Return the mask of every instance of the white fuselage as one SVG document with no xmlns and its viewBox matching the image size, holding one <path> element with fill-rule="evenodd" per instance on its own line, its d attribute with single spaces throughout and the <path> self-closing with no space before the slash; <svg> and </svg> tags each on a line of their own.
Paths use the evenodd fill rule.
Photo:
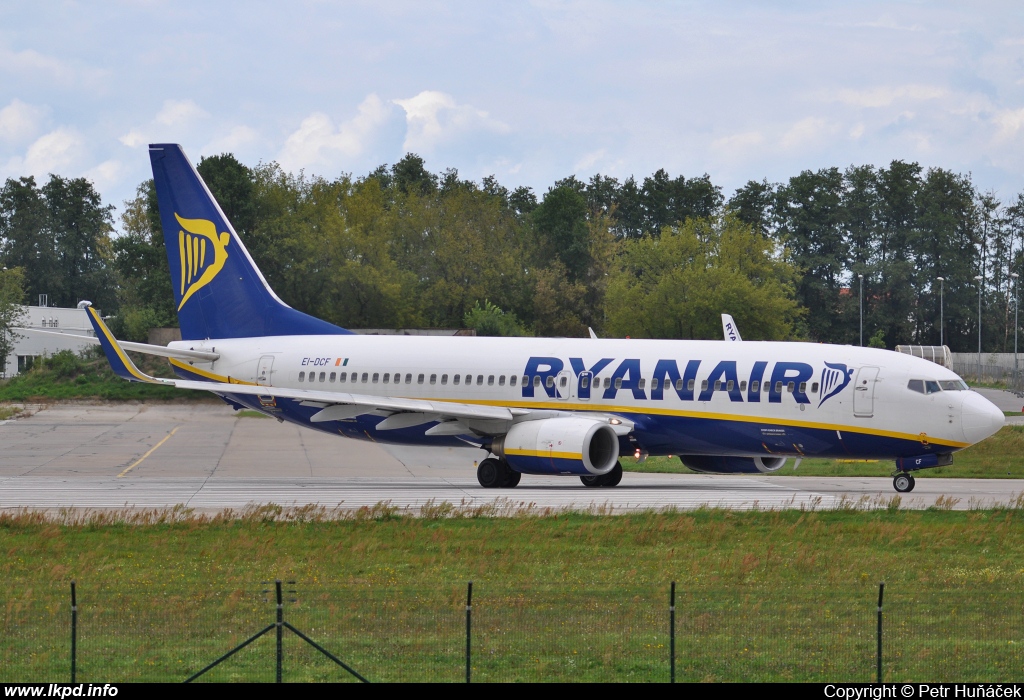
<svg viewBox="0 0 1024 700">
<path fill-rule="evenodd" d="M 173 362 L 181 376 L 342 393 L 584 413 L 618 414 L 635 423 L 634 447 L 650 454 L 812 455 L 869 458 L 902 457 L 929 451 L 951 452 L 982 440 L 1002 426 L 1003 414 L 977 393 L 966 390 L 943 390 L 925 393 L 908 388 L 909 381 L 960 383 L 956 374 L 936 364 L 899 353 L 876 349 L 806 343 L 642 340 L 619 340 L 335 335 L 275 337 L 177 342 L 171 347 L 218 352 L 220 359 L 211 363 Z M 436 443 L 421 425 L 409 431 L 373 431 L 383 415 L 370 415 L 341 426 L 313 426 L 367 439 L 428 444 Z M 311 410 L 278 406 L 279 417 L 307 424 Z"/>
</svg>

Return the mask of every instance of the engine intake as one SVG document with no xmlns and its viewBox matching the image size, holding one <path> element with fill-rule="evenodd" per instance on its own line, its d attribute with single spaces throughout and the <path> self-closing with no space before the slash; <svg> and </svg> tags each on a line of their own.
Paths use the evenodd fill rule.
<svg viewBox="0 0 1024 700">
<path fill-rule="evenodd" d="M 619 454 L 619 441 L 612 427 L 607 423 L 585 418 L 566 417 L 526 421 L 514 424 L 506 435 L 494 440 L 491 447 L 492 452 L 505 459 L 513 470 L 528 474 L 553 474 L 602 475 L 611 471 L 617 462 Z"/>
<path fill-rule="evenodd" d="M 768 473 L 776 471 L 781 468 L 787 461 L 785 457 L 746 457 L 724 456 L 707 456 L 703 455 L 691 456 L 681 455 L 680 459 L 684 465 L 694 471 L 704 473 L 719 474 L 742 473 Z"/>
</svg>

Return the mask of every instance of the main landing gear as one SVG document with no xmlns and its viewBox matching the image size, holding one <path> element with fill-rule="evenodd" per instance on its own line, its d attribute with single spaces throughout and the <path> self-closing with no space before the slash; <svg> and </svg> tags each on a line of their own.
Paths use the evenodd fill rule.
<svg viewBox="0 0 1024 700">
<path fill-rule="evenodd" d="M 493 458 L 486 458 L 479 463 L 477 470 L 477 477 L 480 484 L 485 488 L 514 488 L 520 481 L 522 474 L 511 469 L 505 461 Z"/>
<path fill-rule="evenodd" d="M 902 472 L 896 475 L 893 480 L 893 485 L 896 491 L 900 493 L 907 493 L 912 492 L 916 484 L 914 476 L 908 473 Z"/>
<path fill-rule="evenodd" d="M 620 463 L 617 461 L 612 470 L 603 475 L 597 476 L 581 476 L 580 478 L 583 484 L 588 487 L 612 487 L 616 486 L 621 482 L 623 471 Z"/>
</svg>

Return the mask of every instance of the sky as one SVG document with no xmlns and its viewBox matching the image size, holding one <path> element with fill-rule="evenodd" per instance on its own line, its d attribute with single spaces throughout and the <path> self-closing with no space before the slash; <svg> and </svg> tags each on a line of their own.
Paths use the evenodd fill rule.
<svg viewBox="0 0 1024 700">
<path fill-rule="evenodd" d="M 147 143 L 180 142 L 192 160 L 229 151 L 249 166 L 276 160 L 286 170 L 333 178 L 345 172 L 359 176 L 414 151 L 434 173 L 455 167 L 468 180 L 494 174 L 505 187 L 530 186 L 540 193 L 568 174 L 642 178 L 663 167 L 674 177 L 708 175 L 728 195 L 749 180 L 783 181 L 803 170 L 907 160 L 971 175 L 976 186 L 1006 201 L 1024 190 L 1024 4 L 1017 2 L 798 1 L 786 2 L 600 2 L 402 2 L 111 0 L 102 3 L 5 0 L 0 7 L 0 179 L 53 173 L 92 180 L 106 202 L 120 206 L 150 174 Z"/>
</svg>

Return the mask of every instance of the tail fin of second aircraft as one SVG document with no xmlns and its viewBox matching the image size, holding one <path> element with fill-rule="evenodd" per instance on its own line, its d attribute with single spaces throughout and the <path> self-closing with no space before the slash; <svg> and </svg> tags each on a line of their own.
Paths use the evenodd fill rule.
<svg viewBox="0 0 1024 700">
<path fill-rule="evenodd" d="M 288 335 L 316 335 L 345 334 L 349 331 L 292 309 L 273 292 L 202 179 L 178 144 L 153 144 L 149 149 L 179 321 L 183 339 L 228 338 Z"/>
</svg>

